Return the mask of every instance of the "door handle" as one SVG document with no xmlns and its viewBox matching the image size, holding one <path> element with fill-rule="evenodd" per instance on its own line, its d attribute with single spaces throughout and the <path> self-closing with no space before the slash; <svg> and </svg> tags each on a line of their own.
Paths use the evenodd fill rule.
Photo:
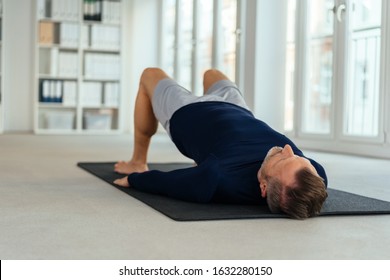
<svg viewBox="0 0 390 280">
<path fill-rule="evenodd" d="M 344 4 L 340 4 L 337 8 L 335 5 L 334 11 L 336 15 L 337 20 L 340 22 L 342 22 L 342 13 L 346 11 L 346 5 Z"/>
</svg>

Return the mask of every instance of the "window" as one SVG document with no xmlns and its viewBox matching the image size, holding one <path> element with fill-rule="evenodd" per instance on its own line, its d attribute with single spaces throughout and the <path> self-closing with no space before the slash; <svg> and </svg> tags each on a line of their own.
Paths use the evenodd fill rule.
<svg viewBox="0 0 390 280">
<path fill-rule="evenodd" d="M 352 1 L 351 16 L 348 41 L 349 47 L 349 71 L 345 109 L 345 120 L 344 133 L 348 135 L 377 136 L 379 132 L 379 94 L 380 60 L 381 28 L 381 0 L 374 0 L 370 1 Z"/>
<path fill-rule="evenodd" d="M 334 0 L 319 0 L 317 1 L 309 1 L 307 8 L 307 26 L 304 43 L 307 55 L 306 58 L 306 65 L 307 69 L 304 84 L 305 82 L 303 101 L 303 117 L 302 130 L 307 133 L 330 134 L 330 109 L 332 101 L 332 78 L 333 56 L 333 34 L 334 27 L 333 14 L 331 10 L 334 4 Z"/>
<path fill-rule="evenodd" d="M 213 67 L 218 69 L 225 73 L 230 79 L 234 81 L 236 76 L 236 49 L 238 37 L 237 26 L 237 0 L 164 0 L 162 7 L 162 25 L 161 64 L 164 70 L 186 88 L 198 95 L 202 94 L 203 89 L 202 80 L 202 76 L 205 70 Z"/>
<path fill-rule="evenodd" d="M 288 0 L 288 8 L 286 56 L 285 123 L 285 130 L 306 141 L 310 147 L 318 147 L 318 141 L 328 141 L 325 147 L 333 147 L 345 145 L 346 149 L 355 149 L 351 143 L 371 145 L 377 143 L 386 143 L 385 134 L 389 132 L 385 120 L 390 117 L 389 113 L 383 110 L 383 102 L 390 99 L 390 83 L 386 83 L 390 76 L 390 69 L 386 66 L 389 54 L 384 49 L 390 49 L 389 27 L 383 24 L 390 19 L 390 6 L 387 1 L 377 0 L 328 0 L 304 1 Z"/>
</svg>

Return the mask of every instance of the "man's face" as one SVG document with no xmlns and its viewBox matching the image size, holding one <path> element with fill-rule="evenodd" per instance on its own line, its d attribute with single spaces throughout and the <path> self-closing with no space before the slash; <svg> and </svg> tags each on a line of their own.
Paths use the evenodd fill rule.
<svg viewBox="0 0 390 280">
<path fill-rule="evenodd" d="M 283 147 L 274 147 L 269 150 L 258 173 L 258 178 L 260 183 L 266 177 L 272 177 L 276 178 L 284 185 L 293 185 L 295 178 L 295 173 L 303 168 L 307 168 L 317 175 L 317 173 L 314 167 L 308 159 L 295 155 L 290 145 L 286 145 Z"/>
</svg>

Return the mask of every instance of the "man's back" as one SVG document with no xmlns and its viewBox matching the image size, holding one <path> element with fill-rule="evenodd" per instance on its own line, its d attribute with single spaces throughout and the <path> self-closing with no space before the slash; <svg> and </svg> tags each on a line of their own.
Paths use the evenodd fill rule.
<svg viewBox="0 0 390 280">
<path fill-rule="evenodd" d="M 251 112 L 241 107 L 228 103 L 211 101 L 213 102 L 201 102 L 188 105 L 175 112 L 170 123 L 170 130 L 173 141 L 182 153 L 192 159 L 200 166 L 214 175 L 213 181 L 216 185 L 212 200 L 220 202 L 235 203 L 263 203 L 260 193 L 259 184 L 257 180 L 257 173 L 268 151 L 274 146 L 283 146 L 287 144 L 291 145 L 296 155 L 303 156 L 302 152 L 288 138 L 272 129 L 265 123 L 255 118 Z M 327 179 L 323 167 L 309 158 L 322 178 Z M 200 178 L 193 178 L 194 182 Z M 214 177 L 219 177 L 216 181 Z"/>
</svg>

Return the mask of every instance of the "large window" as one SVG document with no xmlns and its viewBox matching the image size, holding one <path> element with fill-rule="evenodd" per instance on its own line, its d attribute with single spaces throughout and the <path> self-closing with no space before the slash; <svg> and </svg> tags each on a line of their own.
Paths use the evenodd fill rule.
<svg viewBox="0 0 390 280">
<path fill-rule="evenodd" d="M 295 134 L 300 139 L 324 140 L 348 147 L 352 143 L 386 143 L 385 135 L 387 130 L 386 119 L 390 116 L 383 103 L 390 98 L 390 90 L 387 82 L 390 72 L 386 62 L 389 58 L 389 53 L 383 50 L 390 49 L 389 27 L 384 23 L 390 20 L 390 6 L 387 1 L 377 0 L 328 0 L 304 1 L 288 0 L 287 40 L 286 51 L 285 130 Z"/>
<path fill-rule="evenodd" d="M 349 11 L 351 12 L 350 25 L 348 32 L 349 36 L 348 41 L 349 49 L 348 56 L 349 60 L 348 87 L 345 106 L 345 116 L 344 133 L 348 135 L 377 136 L 379 132 L 379 91 L 381 36 L 381 0 L 361 1 L 354 0 Z"/>
<path fill-rule="evenodd" d="M 231 80 L 235 80 L 237 71 L 236 66 L 237 55 L 236 53 L 238 38 L 237 14 L 238 0 L 162 0 L 161 59 L 161 64 L 164 69 L 181 84 L 198 95 L 202 94 L 202 76 L 205 70 L 213 67 L 223 71 Z"/>
<path fill-rule="evenodd" d="M 331 9 L 334 5 L 334 0 L 307 1 L 307 21 L 305 33 L 304 46 L 306 50 L 306 74 L 304 83 L 303 108 L 303 117 L 302 130 L 307 133 L 311 133 L 326 134 L 330 133 L 330 108 L 332 101 L 332 79 L 333 57 L 333 49 L 334 37 L 333 39 L 334 23 L 333 14 Z"/>
</svg>

